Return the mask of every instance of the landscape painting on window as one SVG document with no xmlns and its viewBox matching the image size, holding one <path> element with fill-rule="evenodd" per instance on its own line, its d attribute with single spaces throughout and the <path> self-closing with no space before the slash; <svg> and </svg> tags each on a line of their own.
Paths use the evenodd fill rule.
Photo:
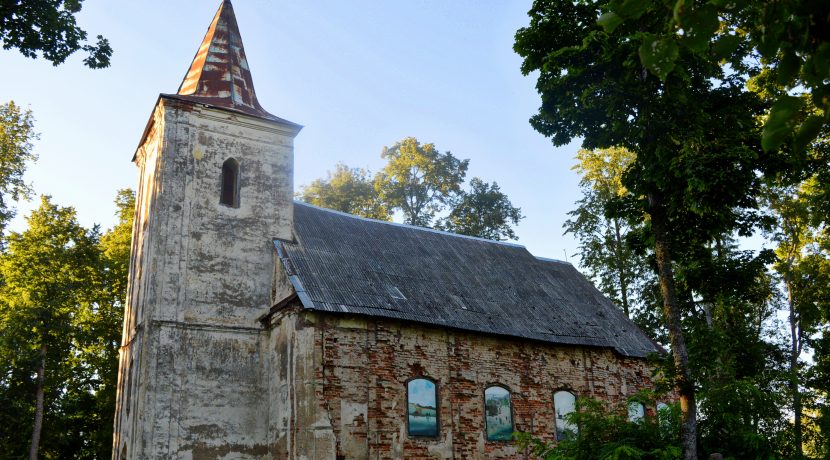
<svg viewBox="0 0 830 460">
<path fill-rule="evenodd" d="M 407 395 L 408 435 L 413 436 L 438 437 L 438 422 L 436 388 L 435 383 L 427 379 L 412 379 L 407 386 Z"/>
<path fill-rule="evenodd" d="M 509 391 L 501 387 L 496 386 L 485 389 L 485 415 L 487 440 L 492 441 L 508 441 L 512 440 L 513 426 L 511 404 Z"/>
</svg>

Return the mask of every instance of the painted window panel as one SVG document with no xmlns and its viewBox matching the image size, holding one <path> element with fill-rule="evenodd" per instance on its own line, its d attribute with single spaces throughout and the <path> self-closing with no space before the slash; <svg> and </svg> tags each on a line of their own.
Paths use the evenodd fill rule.
<svg viewBox="0 0 830 460">
<path fill-rule="evenodd" d="M 493 386 L 485 389 L 485 411 L 486 435 L 488 441 L 512 441 L 513 428 L 512 409 L 510 393 L 507 389 L 499 386 Z"/>
<path fill-rule="evenodd" d="M 415 437 L 437 437 L 439 433 L 437 398 L 436 384 L 432 380 L 421 378 L 417 378 L 407 382 L 407 419 L 408 435 Z"/>
<path fill-rule="evenodd" d="M 632 422 L 637 422 L 643 420 L 645 416 L 645 408 L 643 404 L 636 401 L 632 401 L 628 403 L 628 420 Z"/>
<path fill-rule="evenodd" d="M 554 394 L 555 421 L 556 431 L 556 440 L 563 440 L 570 433 L 577 433 L 577 428 L 575 425 L 566 420 L 565 415 L 572 413 L 576 410 L 576 399 L 575 395 L 567 391 L 559 391 Z"/>
</svg>

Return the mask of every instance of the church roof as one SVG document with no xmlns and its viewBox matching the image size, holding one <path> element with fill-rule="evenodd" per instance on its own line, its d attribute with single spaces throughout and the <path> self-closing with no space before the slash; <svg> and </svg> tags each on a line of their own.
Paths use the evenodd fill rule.
<svg viewBox="0 0 830 460">
<path fill-rule="evenodd" d="M 271 114 L 262 108 L 257 99 L 240 32 L 230 0 L 223 0 L 210 25 L 200 47 L 193 60 L 189 69 L 176 94 L 164 94 L 163 97 L 179 99 L 231 110 L 266 119 L 294 125 L 294 124 Z"/>
<path fill-rule="evenodd" d="M 294 211 L 295 242 L 275 241 L 278 254 L 304 308 L 310 310 L 390 318 L 471 331 L 572 345 L 608 347 L 625 356 L 642 357 L 661 349 L 569 263 L 535 257 L 521 245 L 493 241 L 411 226 L 368 219 L 295 202 Z"/>
</svg>

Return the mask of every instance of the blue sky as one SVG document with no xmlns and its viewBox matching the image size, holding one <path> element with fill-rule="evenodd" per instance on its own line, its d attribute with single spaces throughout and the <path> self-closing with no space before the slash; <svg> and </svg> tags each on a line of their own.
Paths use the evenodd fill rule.
<svg viewBox="0 0 830 460">
<path fill-rule="evenodd" d="M 517 228 L 518 240 L 537 256 L 574 260 L 577 245 L 570 236 L 562 236 L 562 224 L 579 197 L 578 178 L 572 170 L 577 144 L 556 149 L 527 123 L 539 105 L 534 76 L 523 77 L 519 70 L 521 60 L 512 50 L 514 31 L 526 24 L 531 1 L 302 1 L 234 0 L 234 5 L 260 103 L 270 112 L 305 126 L 295 144 L 295 184 L 299 186 L 324 175 L 338 162 L 379 170 L 382 148 L 410 135 L 471 161 L 468 177 L 478 176 L 487 181 L 496 181 L 526 217 Z M 91 36 L 101 34 L 109 38 L 115 52 L 110 69 L 92 71 L 84 67 L 78 54 L 57 68 L 43 60 L 26 59 L 13 50 L 0 51 L 0 101 L 12 100 L 33 110 L 41 137 L 35 149 L 40 158 L 26 174 L 38 194 L 50 194 L 58 204 L 75 207 L 83 224 L 113 225 L 113 199 L 118 188 L 135 187 L 138 172 L 130 160 L 159 92 L 176 92 L 220 1 L 163 1 L 122 2 L 86 0 L 78 20 Z M 19 217 L 12 228 L 23 228 Z M 20 205 L 22 215 L 32 206 Z"/>
<path fill-rule="evenodd" d="M 429 380 L 423 379 L 416 379 L 410 381 L 408 384 L 408 402 L 435 408 L 437 407 L 436 398 L 435 384 Z"/>
</svg>

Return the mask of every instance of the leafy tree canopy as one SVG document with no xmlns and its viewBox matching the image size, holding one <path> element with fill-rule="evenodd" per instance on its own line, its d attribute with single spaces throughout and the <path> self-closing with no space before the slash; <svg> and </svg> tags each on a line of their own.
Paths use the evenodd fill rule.
<svg viewBox="0 0 830 460">
<path fill-rule="evenodd" d="M 34 451 L 42 458 L 110 458 L 117 379 L 118 354 L 129 265 L 132 225 L 136 197 L 131 190 L 120 190 L 116 199 L 118 224 L 100 236 L 97 228 L 86 229 L 79 225 L 73 209 L 57 206 L 47 197 L 42 198 L 41 206 L 27 218 L 28 229 L 9 234 L 7 246 L 0 257 L 0 359 L 0 458 L 23 458 L 27 450 Z M 36 443 L 31 442 L 34 432 L 41 432 Z"/>
<path fill-rule="evenodd" d="M 112 49 L 107 39 L 98 34 L 94 45 L 87 42 L 87 32 L 80 28 L 77 24 L 75 15 L 81 11 L 83 0 L 4 0 L 0 6 L 0 42 L 5 50 L 16 48 L 26 57 L 35 58 L 41 56 L 56 66 L 63 63 L 72 54 L 80 50 L 89 54 L 84 60 L 84 64 L 92 69 L 109 67 Z"/>
<path fill-rule="evenodd" d="M 657 1 L 633 0 L 613 0 L 601 6 L 597 22 L 610 34 L 623 27 L 638 23 L 645 17 L 658 21 L 653 26 L 632 36 L 632 43 L 638 46 L 639 63 L 663 81 L 672 73 L 683 74 L 687 68 L 682 64 L 683 54 L 692 53 L 710 62 L 722 62 L 741 73 L 756 73 L 760 67 L 753 65 L 760 59 L 761 66 L 771 70 L 771 78 L 782 87 L 766 121 L 763 133 L 763 147 L 767 150 L 777 149 L 789 139 L 796 150 L 802 150 L 826 128 L 830 117 L 830 4 L 820 1 L 804 0 L 785 2 L 774 1 L 670 0 Z M 792 92 L 807 92 L 816 111 L 807 110 L 803 98 L 795 97 Z"/>
<path fill-rule="evenodd" d="M 12 101 L 0 105 L 0 236 L 8 222 L 14 215 L 14 210 L 10 205 L 9 201 L 29 197 L 30 189 L 23 179 L 27 162 L 36 160 L 36 156 L 33 152 L 32 141 L 38 138 L 38 134 L 34 132 L 34 119 L 30 110 L 23 110 Z"/>
<path fill-rule="evenodd" d="M 0 259 L 0 272 L 3 282 L 0 292 L 0 352 L 3 356 L 3 371 L 0 378 L 0 391 L 15 394 L 22 398 L 15 403 L 28 415 L 19 419 L 12 431 L 17 433 L 18 442 L 3 449 L 15 453 L 10 457 L 17 458 L 27 451 L 37 457 L 42 439 L 46 456 L 62 451 L 61 444 L 67 441 L 63 430 L 53 430 L 56 414 L 50 408 L 63 406 L 62 401 L 71 401 L 79 385 L 86 385 L 72 377 L 81 367 L 78 321 L 91 306 L 91 300 L 96 284 L 97 249 L 98 232 L 84 229 L 76 221 L 74 209 L 58 207 L 47 197 L 43 197 L 39 208 L 27 218 L 28 229 L 21 233 L 12 232 L 8 238 L 8 249 Z"/>
<path fill-rule="evenodd" d="M 460 160 L 448 152 L 440 153 L 432 143 L 422 144 L 414 137 L 408 137 L 390 147 L 384 147 L 382 157 L 388 162 L 375 178 L 375 187 L 382 201 L 392 210 L 399 210 L 403 213 L 405 223 L 420 226 L 430 226 L 436 213 L 444 209 L 461 190 L 461 185 L 464 181 L 469 163 L 468 159 Z"/>
<path fill-rule="evenodd" d="M 683 411 L 682 439 L 683 459 L 697 459 L 695 391 L 681 319 L 682 312 L 677 293 L 674 263 L 732 232 L 750 233 L 757 218 L 757 194 L 763 173 L 772 170 L 771 155 L 763 154 L 756 119 L 764 113 L 763 100 L 745 89 L 746 74 L 736 69 L 729 70 L 716 61 L 671 43 L 649 42 L 648 51 L 657 55 L 655 66 L 644 65 L 641 60 L 643 39 L 663 32 L 665 17 L 657 11 L 618 23 L 611 31 L 598 24 L 598 17 L 618 3 L 603 0 L 580 2 L 561 0 L 537 0 L 530 11 L 530 25 L 518 31 L 514 48 L 523 58 L 522 73 L 539 72 L 537 87 L 543 103 L 531 120 L 532 126 L 559 146 L 581 136 L 584 149 L 623 147 L 637 154 L 621 180 L 628 192 L 613 209 L 615 215 L 643 223 L 642 240 L 653 249 L 663 303 L 663 315 L 669 334 L 674 362 L 674 372 Z M 652 3 L 634 1 L 647 7 Z"/>
<path fill-rule="evenodd" d="M 390 220 L 391 216 L 385 204 L 381 202 L 374 186 L 374 181 L 368 170 L 357 168 L 350 168 L 341 162 L 335 166 L 334 172 L 328 172 L 327 179 L 317 179 L 307 186 L 302 187 L 298 195 L 299 199 L 310 204 L 364 217 L 382 220 Z"/>
<path fill-rule="evenodd" d="M 563 225 L 567 233 L 572 233 L 579 242 L 581 266 L 587 269 L 589 276 L 596 281 L 600 289 L 630 316 L 636 306 L 640 308 L 647 297 L 646 290 L 653 285 L 654 278 L 647 260 L 628 240 L 634 229 L 630 221 L 619 216 L 609 216 L 607 212 L 616 205 L 617 201 L 627 195 L 627 190 L 622 183 L 623 174 L 635 159 L 634 153 L 622 148 L 592 150 L 580 149 L 576 157 L 578 162 L 574 169 L 581 175 L 580 186 L 583 197 L 576 203 L 578 207 L 569 213 L 570 219 Z"/>
<path fill-rule="evenodd" d="M 470 182 L 470 191 L 463 191 L 447 217 L 443 218 L 435 226 L 440 229 L 460 234 L 485 238 L 498 241 L 516 238 L 513 226 L 518 224 L 522 217 L 520 208 L 514 207 L 506 195 L 501 192 L 497 183 L 489 184 L 475 176 Z"/>
<path fill-rule="evenodd" d="M 297 194 L 298 198 L 311 204 L 369 218 L 391 220 L 394 212 L 400 212 L 407 224 L 440 229 L 466 235 L 496 240 L 513 239 L 517 238 L 513 228 L 523 218 L 520 208 L 514 206 L 496 183 L 488 183 L 479 178 L 472 178 L 467 191 L 462 188 L 469 163 L 468 159 L 458 159 L 449 152 L 440 153 L 432 143 L 422 144 L 412 136 L 383 149 L 382 156 L 387 162 L 383 169 L 372 177 L 366 169 L 351 168 L 341 163 L 324 179 L 316 179 Z"/>
</svg>

